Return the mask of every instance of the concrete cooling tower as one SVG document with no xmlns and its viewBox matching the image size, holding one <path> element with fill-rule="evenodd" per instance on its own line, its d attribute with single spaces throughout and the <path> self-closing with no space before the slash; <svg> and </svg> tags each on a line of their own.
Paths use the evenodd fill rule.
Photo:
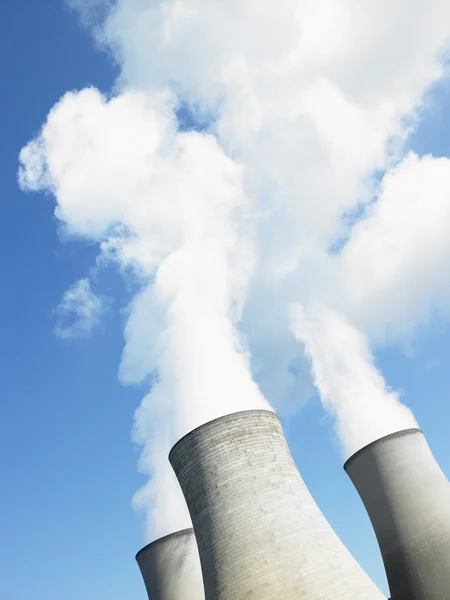
<svg viewBox="0 0 450 600">
<path fill-rule="evenodd" d="M 408 429 L 384 437 L 368 445 L 356 453 L 345 463 L 344 468 L 355 486 L 365 506 L 375 531 L 387 574 L 392 600 L 442 600 L 450 598 L 450 484 L 435 460 L 420 429 Z"/>
<path fill-rule="evenodd" d="M 145 583 L 149 600 L 204 600 L 203 582 L 197 546 L 193 529 L 185 529 L 159 539 L 141 549 L 135 556 Z"/>
<path fill-rule="evenodd" d="M 287 445 L 278 417 L 270 411 L 253 410 L 232 414 L 212 421 L 194 430 L 179 441 L 172 449 L 169 457 L 182 488 L 191 516 L 197 540 L 202 568 L 206 600 L 341 600 L 380 600 L 383 596 L 345 548 L 320 511 L 299 474 Z"/>
</svg>

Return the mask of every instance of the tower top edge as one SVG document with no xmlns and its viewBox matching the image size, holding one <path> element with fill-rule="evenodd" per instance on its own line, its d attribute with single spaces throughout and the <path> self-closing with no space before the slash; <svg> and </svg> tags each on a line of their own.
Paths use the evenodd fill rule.
<svg viewBox="0 0 450 600">
<path fill-rule="evenodd" d="M 266 417 L 279 423 L 279 417 L 274 411 L 267 409 L 251 409 L 249 410 L 244 410 L 231 413 L 216 418 L 206 422 L 192 430 L 183 436 L 174 444 L 169 453 L 169 460 L 178 447 L 184 443 L 186 439 L 197 434 L 201 430 L 212 428 L 219 423 L 223 423 L 242 420 L 258 415 Z"/>
<path fill-rule="evenodd" d="M 379 444 L 389 440 L 414 434 L 422 434 L 423 436 L 423 431 L 419 428 L 409 428 L 401 430 L 386 435 L 379 438 L 364 446 L 358 450 L 346 460 L 343 467 L 346 472 L 351 463 L 361 455 L 375 446 Z"/>
<path fill-rule="evenodd" d="M 146 545 L 137 552 L 135 556 L 136 561 L 140 557 L 145 553 L 166 542 L 172 540 L 186 536 L 189 536 L 194 534 L 193 528 L 188 528 L 165 535 L 161 537 Z"/>
</svg>

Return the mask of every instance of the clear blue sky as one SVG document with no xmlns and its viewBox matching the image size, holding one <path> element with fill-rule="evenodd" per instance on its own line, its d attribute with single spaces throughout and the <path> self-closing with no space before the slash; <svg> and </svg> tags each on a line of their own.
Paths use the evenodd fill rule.
<svg viewBox="0 0 450 600">
<path fill-rule="evenodd" d="M 109 90 L 116 72 L 106 56 L 97 51 L 60 0 L 4 0 L 0 6 L 2 90 L 0 97 L 0 167 L 2 211 L 0 243 L 2 262 L 0 377 L 2 397 L 0 468 L 3 482 L 0 498 L 0 564 L 1 598 L 5 600 L 144 600 L 146 594 L 133 556 L 141 545 L 142 522 L 129 505 L 132 495 L 143 481 L 136 469 L 137 452 L 129 438 L 133 414 L 143 390 L 122 388 L 116 379 L 122 344 L 123 317 L 119 311 L 126 294 L 114 269 L 101 271 L 95 284 L 107 295 L 119 298 L 101 328 L 88 340 L 67 342 L 53 336 L 54 312 L 64 291 L 90 269 L 96 250 L 80 243 L 61 243 L 53 214 L 53 198 L 21 193 L 16 184 L 18 150 L 38 131 L 52 105 L 65 91 L 92 85 Z M 386 592 L 382 566 L 367 517 L 345 473 L 329 426 L 316 402 L 308 405 L 297 418 L 285 426 L 299 468 L 325 514 L 362 565 Z M 450 475 L 449 402 L 450 373 L 448 368 L 450 331 L 444 324 L 431 326 L 419 334 L 410 353 L 392 347 L 376 357 L 390 385 L 405 392 L 405 401 L 412 407 L 442 467 Z M 443 87 L 435 92 L 412 144 L 417 151 L 450 156 L 450 92 Z"/>
</svg>

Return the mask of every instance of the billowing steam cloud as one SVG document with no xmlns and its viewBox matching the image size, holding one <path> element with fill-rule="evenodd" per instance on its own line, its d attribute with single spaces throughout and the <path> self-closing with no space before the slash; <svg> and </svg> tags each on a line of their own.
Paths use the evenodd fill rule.
<svg viewBox="0 0 450 600">
<path fill-rule="evenodd" d="M 136 412 L 135 439 L 143 446 L 140 469 L 152 477 L 135 502 L 148 510 L 148 537 L 160 535 L 186 525 L 184 504 L 167 463 L 167 450 L 177 437 L 211 418 L 245 408 L 292 405 L 310 394 L 305 352 L 325 407 L 336 417 L 339 436 L 347 454 L 388 430 L 409 426 L 414 420 L 373 366 L 368 342 L 399 338 L 447 307 L 450 282 L 441 271 L 450 254 L 449 216 L 450 160 L 404 154 L 405 141 L 417 122 L 416 110 L 429 86 L 444 75 L 443 59 L 450 33 L 450 5 L 440 0 L 389 1 L 237 0 L 115 0 L 70 0 L 103 48 L 113 53 L 121 68 L 117 95 L 107 100 L 94 88 L 66 94 L 51 111 L 40 135 L 21 151 L 20 185 L 27 190 L 50 190 L 57 199 L 56 214 L 68 231 L 98 241 L 102 259 L 117 261 L 125 271 L 130 268 L 142 278 L 142 289 L 131 304 L 120 371 L 123 382 L 151 382 L 151 389 Z M 180 131 L 188 113 L 196 131 Z"/>
<path fill-rule="evenodd" d="M 127 383 L 140 383 L 156 372 L 156 382 L 136 413 L 135 439 L 144 447 L 141 463 L 142 471 L 155 475 L 154 481 L 137 496 L 137 504 L 148 503 L 161 507 L 150 526 L 158 536 L 175 526 L 185 526 L 184 502 L 166 456 L 175 440 L 203 422 L 233 411 L 267 406 L 251 376 L 249 365 L 235 326 L 240 317 L 246 289 L 255 261 L 251 226 L 247 225 L 250 203 L 242 189 L 242 168 L 225 155 L 212 135 L 177 132 L 170 95 L 156 97 L 129 91 L 108 102 L 96 90 L 90 89 L 76 94 L 68 93 L 51 112 L 39 138 L 22 150 L 21 159 L 25 166 L 20 175 L 22 186 L 34 189 L 52 189 L 58 201 L 57 215 L 71 231 L 99 241 L 103 255 L 117 261 L 123 268 L 132 267 L 142 276 L 144 288 L 133 304 L 125 333 L 126 341 L 121 367 L 121 377 Z"/>
</svg>

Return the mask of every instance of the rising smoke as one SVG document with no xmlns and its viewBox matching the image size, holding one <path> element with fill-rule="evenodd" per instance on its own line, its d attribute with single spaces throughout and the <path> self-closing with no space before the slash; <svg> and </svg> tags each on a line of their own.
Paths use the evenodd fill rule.
<svg viewBox="0 0 450 600">
<path fill-rule="evenodd" d="M 238 410 L 281 405 L 310 391 L 304 368 L 305 349 L 324 405 L 337 419 L 337 430 L 346 454 L 386 431 L 372 423 L 389 422 L 388 430 L 409 426 L 413 418 L 373 365 L 367 341 L 384 341 L 388 330 L 396 339 L 432 316 L 432 309 L 445 307 L 450 283 L 438 275 L 450 254 L 449 218 L 450 160 L 405 156 L 404 145 L 418 118 L 416 112 L 426 89 L 444 75 L 443 53 L 449 38 L 450 5 L 439 0 L 390 1 L 236 0 L 117 0 L 113 2 L 70 0 L 103 48 L 114 55 L 121 68 L 116 95 L 108 100 L 93 88 L 67 94 L 53 107 L 39 136 L 21 151 L 19 181 L 24 190 L 51 190 L 57 201 L 56 215 L 69 231 L 98 242 L 101 256 L 142 277 L 142 289 L 130 306 L 120 373 L 125 383 L 153 382 L 136 414 L 134 439 L 143 447 L 139 468 L 152 477 L 135 502 L 148 510 L 147 537 L 152 538 L 188 525 L 183 500 L 167 462 L 167 449 L 182 434 L 212 418 Z M 208 131 L 179 131 L 180 106 L 188 107 Z M 402 310 L 399 328 L 390 327 Z M 428 291 L 416 294 L 425 279 Z M 357 214 L 360 220 L 353 227 L 351 216 Z M 391 298 L 404 302 L 403 310 Z"/>
</svg>

